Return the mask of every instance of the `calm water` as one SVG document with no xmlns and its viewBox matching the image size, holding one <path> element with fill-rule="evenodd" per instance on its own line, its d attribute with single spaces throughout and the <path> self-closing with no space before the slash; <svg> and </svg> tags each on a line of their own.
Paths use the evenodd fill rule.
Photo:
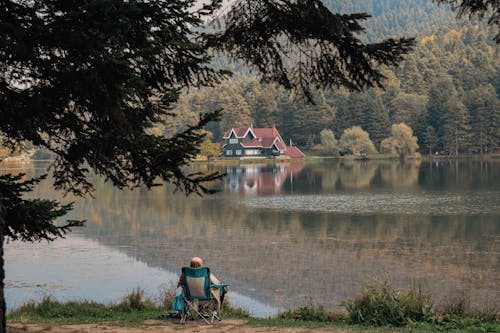
<svg viewBox="0 0 500 333">
<path fill-rule="evenodd" d="M 96 181 L 96 199 L 78 200 L 72 218 L 87 219 L 87 227 L 78 229 L 66 238 L 49 244 L 9 243 L 6 249 L 6 296 L 11 309 L 27 300 L 49 295 L 62 299 L 89 299 L 107 302 L 116 301 L 139 285 L 151 296 L 158 296 L 161 289 L 170 288 L 176 282 L 180 268 L 194 255 L 202 256 L 219 278 L 232 284 L 230 301 L 260 316 L 271 315 L 282 309 L 297 307 L 312 302 L 334 309 L 343 301 L 358 294 L 362 288 L 377 280 L 386 281 L 398 289 L 417 284 L 433 295 L 437 303 L 467 296 L 475 306 L 500 307 L 500 161 L 484 162 L 477 161 L 420 163 L 376 162 L 353 162 L 339 163 L 332 161 L 306 164 L 246 165 L 221 169 L 228 174 L 224 181 L 212 185 L 222 192 L 201 198 L 172 194 L 171 188 L 140 189 L 122 192 L 101 181 Z M 53 198 L 58 196 L 46 181 L 36 190 L 35 195 Z M 46 165 L 35 164 L 24 167 L 29 174 L 42 174 Z"/>
</svg>

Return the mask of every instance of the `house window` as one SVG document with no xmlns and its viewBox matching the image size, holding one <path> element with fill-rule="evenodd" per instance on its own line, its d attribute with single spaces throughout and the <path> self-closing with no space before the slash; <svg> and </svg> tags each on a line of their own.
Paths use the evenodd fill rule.
<svg viewBox="0 0 500 333">
<path fill-rule="evenodd" d="M 259 155 L 259 150 L 255 149 L 249 149 L 245 151 L 245 154 L 248 155 Z"/>
<path fill-rule="evenodd" d="M 238 143 L 238 139 L 236 138 L 231 138 L 230 140 L 229 138 L 229 143 L 232 144 L 237 144 Z"/>
<path fill-rule="evenodd" d="M 236 155 L 241 155 L 242 153 L 242 151 L 240 150 L 236 150 Z"/>
<path fill-rule="evenodd" d="M 227 150 L 226 153 L 226 155 L 232 155 L 232 150 Z"/>
</svg>

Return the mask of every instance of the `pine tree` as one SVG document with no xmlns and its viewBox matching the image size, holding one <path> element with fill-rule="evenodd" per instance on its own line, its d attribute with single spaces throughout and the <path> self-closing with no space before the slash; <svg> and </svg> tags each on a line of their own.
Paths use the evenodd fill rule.
<svg viewBox="0 0 500 333">
<path fill-rule="evenodd" d="M 460 152 L 468 147 L 470 142 L 470 133 L 469 116 L 468 111 L 464 104 L 459 100 L 457 95 L 451 96 L 450 97 L 447 103 L 446 103 L 443 115 L 443 122 L 444 120 L 443 129 L 442 140 L 444 147 L 450 151 L 453 151 L 455 156 L 458 157 Z"/>
<path fill-rule="evenodd" d="M 437 135 L 435 130 L 433 126 L 428 126 L 425 131 L 424 138 L 424 142 L 427 147 L 429 150 L 429 156 L 432 156 L 432 152 L 433 148 L 437 145 L 438 141 Z"/>
<path fill-rule="evenodd" d="M 431 126 L 435 129 L 437 138 L 436 149 L 441 150 L 444 148 L 443 143 L 444 127 L 445 121 L 444 116 L 447 111 L 447 108 L 451 105 L 449 102 L 451 98 L 457 98 L 457 93 L 450 77 L 445 77 L 433 83 L 430 90 L 426 110 L 419 118 L 416 125 L 415 132 L 421 145 L 424 146 L 428 146 L 426 139 L 426 131 L 429 126 Z"/>
<path fill-rule="evenodd" d="M 365 97 L 368 98 L 368 105 L 369 107 L 366 118 L 365 123 L 362 127 L 365 128 L 376 147 L 379 147 L 381 142 L 384 138 L 388 136 L 390 129 L 390 125 L 388 111 L 384 106 L 379 96 L 372 92 Z"/>
<path fill-rule="evenodd" d="M 486 86 L 481 86 L 471 91 L 467 92 L 465 99 L 466 106 L 470 112 L 471 118 L 471 137 L 475 148 L 478 149 L 481 155 L 482 156 L 486 150 L 492 150 L 490 149 L 498 144 L 498 130 L 500 122 L 500 102 L 497 98 L 494 88 L 491 84 Z"/>
</svg>

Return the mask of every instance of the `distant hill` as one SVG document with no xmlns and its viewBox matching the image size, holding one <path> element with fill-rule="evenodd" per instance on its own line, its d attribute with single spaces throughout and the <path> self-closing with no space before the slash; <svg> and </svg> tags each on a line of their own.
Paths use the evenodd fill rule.
<svg viewBox="0 0 500 333">
<path fill-rule="evenodd" d="M 430 33 L 434 33 L 444 27 L 448 29 L 453 28 L 457 28 L 465 24 L 470 24 L 465 20 L 457 20 L 454 13 L 449 6 L 443 5 L 438 5 L 430 0 L 323 0 L 323 3 L 334 12 L 345 13 L 365 12 L 373 16 L 366 22 L 367 34 L 367 39 L 374 40 L 397 36 L 414 36 L 419 37 L 424 36 Z"/>
</svg>

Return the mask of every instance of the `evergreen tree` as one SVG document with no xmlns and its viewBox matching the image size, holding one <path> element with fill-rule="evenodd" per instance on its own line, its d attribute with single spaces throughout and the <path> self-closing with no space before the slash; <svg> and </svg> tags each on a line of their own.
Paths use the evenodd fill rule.
<svg viewBox="0 0 500 333">
<path fill-rule="evenodd" d="M 415 126 L 420 115 L 424 113 L 426 107 L 427 101 L 427 97 L 425 96 L 414 94 L 401 93 L 394 97 L 390 102 L 390 106 L 392 116 L 390 121 L 394 123 L 400 123 L 402 122 L 407 124 L 411 127 Z"/>
<path fill-rule="evenodd" d="M 297 103 L 295 108 L 299 109 L 291 115 L 290 122 L 293 135 L 292 139 L 298 144 L 305 144 L 309 147 L 312 147 L 315 143 L 319 143 L 320 139 L 318 133 L 326 126 L 330 126 L 332 125 L 335 113 L 335 108 L 330 105 L 323 94 L 318 91 L 313 91 L 312 96 L 316 102 L 315 104 Z"/>
<path fill-rule="evenodd" d="M 243 88 L 242 95 L 251 109 L 251 117 L 253 118 L 255 127 L 271 127 L 272 125 L 277 123 L 278 102 L 275 96 L 280 93 L 275 85 L 268 84 L 268 85 L 261 84 L 255 79 L 251 79 Z"/>
<path fill-rule="evenodd" d="M 422 95 L 426 95 L 428 92 L 428 85 L 425 81 L 417 64 L 414 53 L 406 59 L 400 67 L 395 69 L 401 82 L 401 89 L 407 93 L 413 92 Z"/>
<path fill-rule="evenodd" d="M 367 94 L 365 98 L 368 98 L 368 106 L 367 115 L 365 123 L 362 127 L 369 133 L 372 140 L 376 147 L 378 147 L 383 139 L 388 136 L 389 132 L 390 124 L 388 112 L 385 108 L 381 101 L 380 97 L 373 92 L 369 93 L 371 94 Z"/>
<path fill-rule="evenodd" d="M 443 127 L 442 142 L 444 147 L 450 151 L 453 151 L 454 155 L 458 157 L 460 151 L 461 151 L 468 147 L 470 142 L 469 137 L 470 132 L 469 117 L 468 111 L 464 104 L 459 100 L 456 94 L 450 97 L 444 108 L 443 119 L 444 122 Z"/>
<path fill-rule="evenodd" d="M 485 150 L 489 150 L 497 145 L 499 136 L 498 135 L 500 120 L 500 102 L 497 98 L 494 88 L 491 84 L 486 86 L 481 86 L 471 91 L 467 92 L 465 99 L 466 106 L 470 112 L 471 118 L 471 137 L 475 148 L 483 155 Z"/>
<path fill-rule="evenodd" d="M 441 150 L 443 149 L 443 143 L 444 127 L 445 121 L 444 116 L 447 112 L 447 108 L 452 105 L 449 102 L 452 97 L 457 98 L 457 93 L 453 85 L 453 83 L 450 77 L 445 77 L 433 83 L 430 90 L 426 110 L 419 118 L 415 131 L 419 141 L 424 146 L 428 146 L 425 140 L 425 135 L 427 127 L 431 126 L 436 130 L 437 142 L 436 147 Z"/>
<path fill-rule="evenodd" d="M 335 119 L 336 131 L 340 132 L 346 129 L 355 126 L 359 126 L 366 129 L 372 138 L 374 143 L 378 146 L 383 138 L 387 137 L 389 130 L 389 118 L 387 110 L 385 109 L 380 97 L 373 92 L 369 93 L 351 93 L 346 104 L 341 107 L 337 113 Z"/>
<path fill-rule="evenodd" d="M 431 157 L 433 148 L 437 145 L 438 141 L 437 135 L 435 130 L 433 126 L 428 126 L 425 131 L 424 136 L 424 140 L 423 140 L 429 151 L 429 157 L 430 155 Z"/>
</svg>

